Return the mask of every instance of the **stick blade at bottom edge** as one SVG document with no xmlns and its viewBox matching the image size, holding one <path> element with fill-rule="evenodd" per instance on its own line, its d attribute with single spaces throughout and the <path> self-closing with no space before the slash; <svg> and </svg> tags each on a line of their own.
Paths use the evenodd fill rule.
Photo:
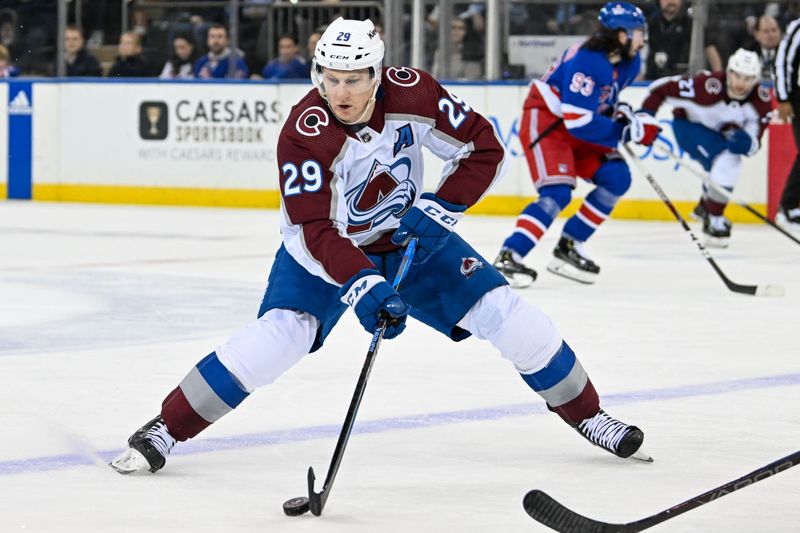
<svg viewBox="0 0 800 533">
<path fill-rule="evenodd" d="M 629 531 L 625 524 L 610 524 L 591 519 L 576 513 L 567 508 L 544 492 L 536 489 L 527 493 L 523 499 L 523 506 L 525 510 L 532 518 L 556 531 L 563 533 L 609 533 Z"/>
</svg>

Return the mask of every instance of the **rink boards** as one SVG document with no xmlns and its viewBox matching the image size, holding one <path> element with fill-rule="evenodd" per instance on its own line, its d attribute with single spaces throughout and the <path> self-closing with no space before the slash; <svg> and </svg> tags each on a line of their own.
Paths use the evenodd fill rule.
<svg viewBox="0 0 800 533">
<path fill-rule="evenodd" d="M 311 89 L 311 84 L 278 84 L 246 81 L 184 82 L 89 80 L 33 80 L 0 84 L 0 197 L 25 198 L 26 189 L 33 200 L 277 208 L 279 202 L 276 139 L 292 106 Z M 490 119 L 508 150 L 509 162 L 507 173 L 471 213 L 515 215 L 535 194 L 518 137 L 519 113 L 528 86 L 514 83 L 451 83 L 445 87 Z M 648 150 L 638 150 L 639 155 L 678 207 L 687 213 L 699 195 L 700 183 L 694 175 Z M 671 215 L 647 182 L 633 167 L 634 183 L 613 214 L 616 218 L 669 219 Z M 743 200 L 763 209 L 768 187 L 767 155 L 770 132 L 766 132 L 761 151 L 745 161 L 737 195 Z M 426 154 L 427 187 L 435 188 L 442 165 L 436 157 Z M 621 97 L 636 108 L 646 94 L 646 86 L 626 88 Z M 752 221 L 753 217 L 734 207 L 727 212 L 733 220 Z M 669 126 L 662 134 L 675 153 L 679 153 Z M 668 123 L 671 113 L 665 106 L 658 117 Z M 29 85 L 30 96 L 20 99 L 19 92 Z M 579 185 L 576 196 L 581 197 L 588 187 Z M 575 200 L 566 213 L 577 208 Z"/>
</svg>

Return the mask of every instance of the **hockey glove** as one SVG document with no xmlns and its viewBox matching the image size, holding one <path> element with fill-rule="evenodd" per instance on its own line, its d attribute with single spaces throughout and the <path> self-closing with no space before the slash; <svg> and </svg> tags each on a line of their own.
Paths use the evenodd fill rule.
<svg viewBox="0 0 800 533">
<path fill-rule="evenodd" d="M 652 145 L 655 141 L 662 128 L 656 118 L 649 113 L 644 111 L 633 113 L 628 105 L 618 106 L 617 117 L 626 119 L 628 123 L 624 128 L 622 134 L 621 142 L 626 143 L 630 141 L 643 145 L 648 146 Z"/>
<path fill-rule="evenodd" d="M 399 245 L 405 244 L 412 235 L 416 235 L 419 239 L 416 253 L 413 260 L 413 264 L 422 264 L 443 247 L 450 235 L 454 226 L 463 216 L 466 206 L 446 202 L 432 193 L 423 193 L 418 201 L 400 220 L 400 225 L 392 237 L 392 243 Z"/>
<path fill-rule="evenodd" d="M 387 324 L 384 335 L 384 339 L 392 339 L 404 331 L 409 308 L 394 288 L 375 269 L 364 269 L 352 277 L 339 291 L 341 301 L 351 306 L 356 314 L 362 326 L 371 334 L 375 331 L 381 318 L 387 318 Z"/>
<path fill-rule="evenodd" d="M 753 139 L 746 131 L 739 129 L 732 130 L 727 130 L 724 134 L 728 142 L 727 149 L 734 154 L 748 155 L 750 153 L 753 146 Z"/>
</svg>

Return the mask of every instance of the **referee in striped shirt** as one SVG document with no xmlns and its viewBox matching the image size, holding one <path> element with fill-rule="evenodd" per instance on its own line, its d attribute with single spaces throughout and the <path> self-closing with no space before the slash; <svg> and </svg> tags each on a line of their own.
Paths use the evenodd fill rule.
<svg viewBox="0 0 800 533">
<path fill-rule="evenodd" d="M 800 153 L 800 17 L 789 23 L 784 36 L 779 45 L 775 61 L 775 89 L 778 102 L 778 114 L 783 121 L 791 120 L 795 144 Z M 780 200 L 780 208 L 775 222 L 788 222 L 800 226 L 800 154 L 795 159 Z"/>
</svg>

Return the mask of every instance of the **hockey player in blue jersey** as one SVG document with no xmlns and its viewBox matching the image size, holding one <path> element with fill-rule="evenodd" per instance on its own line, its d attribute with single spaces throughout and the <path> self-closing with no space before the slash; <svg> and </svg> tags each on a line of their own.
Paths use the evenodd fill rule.
<svg viewBox="0 0 800 533">
<path fill-rule="evenodd" d="M 599 266 L 585 255 L 581 246 L 608 217 L 619 199 L 630 188 L 631 176 L 625 161 L 616 150 L 618 143 L 631 141 L 646 145 L 654 141 L 660 129 L 657 121 L 647 114 L 633 113 L 627 105 L 618 103 L 619 92 L 635 79 L 641 68 L 639 53 L 645 42 L 646 21 L 640 9 L 627 2 L 609 2 L 600 10 L 600 30 L 586 41 L 569 47 L 540 80 L 533 80 L 523 107 L 520 137 L 534 184 L 539 194 L 538 200 L 528 205 L 518 217 L 514 232 L 505 241 L 494 265 L 517 287 L 529 286 L 536 278 L 536 272 L 522 264 L 522 258 L 533 249 L 557 216 L 569 204 L 578 176 L 596 185 L 586 197 L 577 213 L 566 222 L 548 271 L 584 283 L 593 283 L 600 270 Z"/>
</svg>

